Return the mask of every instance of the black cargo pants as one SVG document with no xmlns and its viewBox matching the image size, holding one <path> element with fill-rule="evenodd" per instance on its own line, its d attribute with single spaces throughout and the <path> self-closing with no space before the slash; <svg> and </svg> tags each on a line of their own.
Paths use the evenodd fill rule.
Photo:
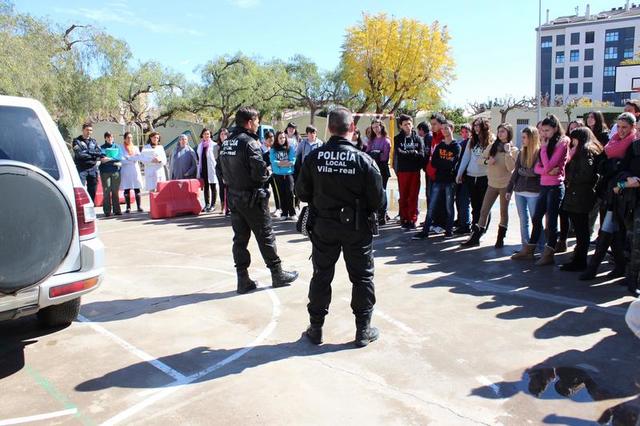
<svg viewBox="0 0 640 426">
<path fill-rule="evenodd" d="M 247 248 L 252 231 L 267 267 L 271 269 L 279 265 L 281 261 L 277 253 L 275 238 L 272 228 L 271 217 L 269 210 L 268 198 L 259 199 L 254 205 L 250 205 L 250 193 L 244 193 L 240 194 L 229 190 L 227 196 L 231 214 L 232 229 L 234 233 L 232 250 L 235 266 L 238 271 L 247 270 L 251 262 L 251 255 Z"/>
<path fill-rule="evenodd" d="M 308 309 L 311 325 L 322 326 L 330 305 L 332 292 L 331 285 L 335 272 L 335 265 L 342 251 L 347 270 L 352 287 L 351 307 L 355 317 L 357 327 L 364 327 L 369 324 L 376 299 L 373 280 L 374 274 L 374 263 L 372 247 L 373 238 L 369 229 L 355 231 L 351 225 L 345 225 L 336 220 L 331 219 L 317 218 L 313 230 L 312 245 L 312 258 L 314 270 L 310 284 Z"/>
</svg>

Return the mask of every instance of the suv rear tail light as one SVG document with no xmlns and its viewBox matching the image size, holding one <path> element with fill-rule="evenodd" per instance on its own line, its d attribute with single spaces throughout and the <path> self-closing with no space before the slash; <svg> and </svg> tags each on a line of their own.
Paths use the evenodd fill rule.
<svg viewBox="0 0 640 426">
<path fill-rule="evenodd" d="M 49 289 L 49 297 L 53 298 L 62 296 L 82 291 L 93 287 L 97 285 L 98 281 L 98 277 L 95 277 L 85 280 L 71 283 L 53 287 Z"/>
<path fill-rule="evenodd" d="M 74 192 L 76 208 L 76 212 L 79 232 L 80 237 L 91 235 L 96 232 L 96 228 L 95 223 L 96 217 L 94 205 L 89 196 L 85 188 L 80 187 L 78 188 L 74 188 Z"/>
</svg>

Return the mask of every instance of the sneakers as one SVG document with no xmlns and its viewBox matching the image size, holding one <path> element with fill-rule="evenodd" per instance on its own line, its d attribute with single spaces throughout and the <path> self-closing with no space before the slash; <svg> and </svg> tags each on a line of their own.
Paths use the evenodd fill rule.
<svg viewBox="0 0 640 426">
<path fill-rule="evenodd" d="M 445 232 L 446 231 L 442 228 L 438 226 L 431 226 L 429 231 L 435 234 L 441 234 Z"/>
<path fill-rule="evenodd" d="M 282 215 L 282 211 L 280 209 L 276 209 L 275 211 L 271 213 L 272 217 L 277 218 L 277 217 L 281 217 Z"/>
<path fill-rule="evenodd" d="M 379 330 L 375 327 L 368 326 L 365 328 L 361 328 L 357 329 L 355 337 L 355 343 L 354 341 L 356 347 L 364 347 L 371 343 L 379 338 Z"/>
</svg>

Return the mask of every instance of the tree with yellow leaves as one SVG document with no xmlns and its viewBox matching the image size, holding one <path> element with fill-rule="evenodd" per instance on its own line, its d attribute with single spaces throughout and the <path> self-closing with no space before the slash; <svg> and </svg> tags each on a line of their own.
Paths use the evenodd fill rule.
<svg viewBox="0 0 640 426">
<path fill-rule="evenodd" d="M 449 43 L 450 37 L 445 26 L 441 27 L 437 21 L 429 25 L 413 19 L 404 18 L 400 19 L 390 18 L 385 14 L 373 15 L 363 14 L 363 20 L 355 26 L 348 28 L 342 54 L 342 64 L 345 80 L 352 92 L 362 94 L 362 102 L 358 109 L 360 113 L 375 107 L 375 113 L 393 113 L 409 101 L 422 109 L 429 109 L 438 104 L 443 93 L 454 76 L 453 72 L 454 64 Z"/>
</svg>

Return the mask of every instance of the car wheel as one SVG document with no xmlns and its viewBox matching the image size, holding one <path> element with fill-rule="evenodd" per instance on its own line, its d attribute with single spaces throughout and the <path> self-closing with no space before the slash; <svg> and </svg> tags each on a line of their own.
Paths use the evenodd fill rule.
<svg viewBox="0 0 640 426">
<path fill-rule="evenodd" d="M 56 327 L 69 325 L 71 323 L 77 318 L 80 310 L 80 297 L 61 304 L 50 306 L 40 310 L 37 315 L 40 324 L 46 327 Z"/>
</svg>

